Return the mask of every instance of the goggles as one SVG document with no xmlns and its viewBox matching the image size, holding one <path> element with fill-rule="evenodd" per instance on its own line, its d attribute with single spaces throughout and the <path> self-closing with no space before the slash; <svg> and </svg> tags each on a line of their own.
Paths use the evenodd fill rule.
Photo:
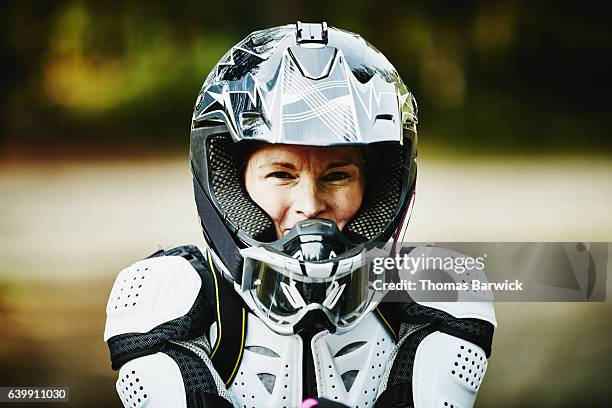
<svg viewBox="0 0 612 408">
<path fill-rule="evenodd" d="M 315 231 L 303 222 L 295 227 L 289 235 L 273 246 L 250 247 L 240 251 L 244 259 L 241 287 L 242 296 L 253 311 L 277 332 L 289 334 L 299 332 L 300 322 L 309 312 L 323 313 L 328 321 L 326 327 L 333 331 L 347 331 L 376 306 L 383 294 L 373 289 L 370 284 L 371 265 L 366 259 L 364 246 L 348 243 L 340 234 L 334 222 L 322 219 L 326 224 L 317 226 L 319 231 Z M 327 227 L 331 228 L 331 233 L 319 233 Z M 335 251 L 344 251 L 341 256 L 336 256 Z M 309 231 L 304 231 L 304 225 Z"/>
</svg>

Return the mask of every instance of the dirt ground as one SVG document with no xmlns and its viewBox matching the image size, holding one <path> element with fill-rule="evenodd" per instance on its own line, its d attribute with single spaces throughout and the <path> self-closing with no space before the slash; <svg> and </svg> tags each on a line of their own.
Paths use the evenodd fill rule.
<svg viewBox="0 0 612 408">
<path fill-rule="evenodd" d="M 103 407 L 120 406 L 114 391 L 114 377 L 103 338 L 105 302 L 118 270 L 162 247 L 201 242 L 188 168 L 185 160 L 167 159 L 163 160 L 76 162 L 13 162 L 0 165 L 0 385 L 68 385 L 71 389 L 72 406 Z M 406 239 L 418 241 L 612 241 L 612 162 L 597 160 L 523 160 L 473 161 L 466 159 L 431 159 L 421 158 L 417 201 Z M 496 308 L 498 323 L 489 370 L 476 402 L 479 407 L 541 407 L 607 406 L 610 400 L 609 371 L 611 361 L 612 309 L 610 303 L 497 303 Z"/>
</svg>

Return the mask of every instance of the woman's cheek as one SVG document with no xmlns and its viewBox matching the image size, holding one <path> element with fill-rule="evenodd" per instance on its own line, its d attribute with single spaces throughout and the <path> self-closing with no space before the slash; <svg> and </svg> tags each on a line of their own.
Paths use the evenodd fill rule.
<svg viewBox="0 0 612 408">
<path fill-rule="evenodd" d="M 286 211 L 286 205 L 285 200 L 286 194 L 282 194 L 281 190 L 277 188 L 260 189 L 257 194 L 257 199 L 253 200 L 271 217 L 275 224 L 279 223 L 283 215 Z"/>
</svg>

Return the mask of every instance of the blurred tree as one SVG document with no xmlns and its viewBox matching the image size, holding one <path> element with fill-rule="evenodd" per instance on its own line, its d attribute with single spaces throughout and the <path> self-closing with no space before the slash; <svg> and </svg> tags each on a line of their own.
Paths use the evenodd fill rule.
<svg viewBox="0 0 612 408">
<path fill-rule="evenodd" d="M 225 50 L 253 30 L 297 21 L 327 21 L 331 25 L 360 33 L 389 57 L 419 100 L 421 131 L 428 139 L 451 149 L 503 151 L 560 150 L 611 151 L 609 102 L 603 87 L 609 67 L 608 58 L 611 42 L 605 14 L 593 7 L 574 7 L 561 3 L 512 1 L 488 2 L 406 2 L 398 0 L 281 2 L 268 0 L 246 3 L 230 0 L 213 4 L 191 0 L 180 3 L 127 1 L 120 4 L 81 0 L 48 2 L 26 1 L 2 3 L 0 53 L 3 70 L 0 149 L 34 151 L 71 148 L 95 151 L 133 149 L 186 148 L 191 107 L 203 79 Z"/>
</svg>

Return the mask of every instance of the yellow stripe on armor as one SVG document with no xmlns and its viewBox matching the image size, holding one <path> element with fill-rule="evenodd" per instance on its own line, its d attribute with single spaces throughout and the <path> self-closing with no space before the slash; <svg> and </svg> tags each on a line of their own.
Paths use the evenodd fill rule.
<svg viewBox="0 0 612 408">
<path fill-rule="evenodd" d="M 242 309 L 242 328 L 241 332 L 242 332 L 240 352 L 236 361 L 236 363 L 232 372 L 226 383 L 227 386 L 230 383 L 234 376 L 237 370 L 242 357 L 243 352 L 244 348 L 245 334 L 246 312 L 244 306 Z"/>
<path fill-rule="evenodd" d="M 216 342 L 212 352 L 210 356 L 211 360 L 213 358 L 220 344 L 221 339 L 222 335 L 222 328 L 220 310 L 219 295 L 218 288 L 218 284 L 216 274 L 209 251 L 207 251 L 209 265 L 210 265 L 212 275 L 214 280 L 215 288 L 215 294 L 217 317 L 217 326 L 218 330 Z"/>
<path fill-rule="evenodd" d="M 391 326 L 387 321 L 380 310 L 377 307 L 375 310 L 388 328 L 391 332 L 396 340 L 399 338 Z"/>
</svg>

